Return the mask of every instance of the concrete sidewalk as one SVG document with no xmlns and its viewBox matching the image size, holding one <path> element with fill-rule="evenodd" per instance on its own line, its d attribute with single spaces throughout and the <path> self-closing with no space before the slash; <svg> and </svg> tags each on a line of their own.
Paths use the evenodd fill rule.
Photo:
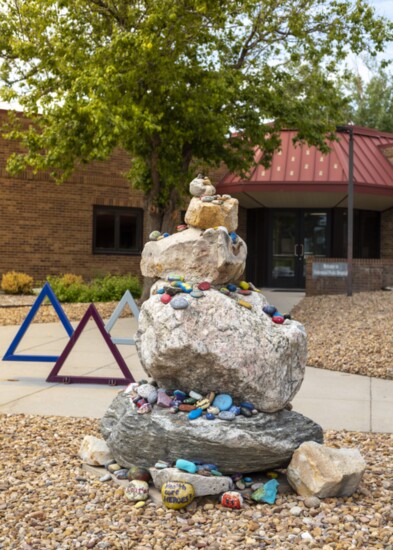
<svg viewBox="0 0 393 550">
<path fill-rule="evenodd" d="M 320 424 L 324 429 L 344 429 L 358 431 L 393 432 L 393 382 L 308 367 L 303 385 L 293 402 L 294 410 L 304 414 Z M 54 384 L 44 382 L 53 367 L 52 363 L 0 361 L 0 413 L 19 413 L 45 415 L 76 416 L 98 418 L 102 417 L 114 397 L 123 388 L 92 384 Z M 120 377 L 121 373 L 94 323 L 90 322 L 87 326 L 61 370 L 61 374 L 93 376 Z M 60 355 L 69 339 L 61 323 L 31 325 L 17 349 L 17 353 L 48 355 Z M 119 349 L 136 380 L 146 377 L 138 358 L 135 347 L 122 345 Z M 118 320 L 111 334 L 118 337 L 130 337 L 136 330 L 135 319 L 127 318 Z M 2 357 L 20 327 L 0 327 L 0 353 Z M 268 300 L 281 307 L 274 298 Z"/>
</svg>

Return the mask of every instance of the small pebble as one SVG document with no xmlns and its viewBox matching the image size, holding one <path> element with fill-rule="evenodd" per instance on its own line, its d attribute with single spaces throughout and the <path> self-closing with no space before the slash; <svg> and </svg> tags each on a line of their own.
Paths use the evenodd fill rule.
<svg viewBox="0 0 393 550">
<path fill-rule="evenodd" d="M 295 506 L 290 509 L 290 514 L 294 516 L 300 516 L 300 515 L 302 512 L 302 508 L 298 506 Z"/>
<path fill-rule="evenodd" d="M 235 418 L 235 414 L 231 412 L 227 411 L 221 411 L 218 416 L 219 419 L 227 421 L 233 421 Z"/>
<path fill-rule="evenodd" d="M 146 501 L 138 501 L 134 506 L 134 508 L 141 508 L 145 506 L 146 505 Z"/>
<path fill-rule="evenodd" d="M 311 496 L 306 498 L 305 497 L 304 503 L 307 508 L 319 508 L 321 504 L 321 502 L 319 498 L 315 496 Z"/>
<path fill-rule="evenodd" d="M 99 480 L 102 482 L 106 482 L 112 479 L 112 478 L 111 474 L 108 473 L 99 478 Z"/>
</svg>

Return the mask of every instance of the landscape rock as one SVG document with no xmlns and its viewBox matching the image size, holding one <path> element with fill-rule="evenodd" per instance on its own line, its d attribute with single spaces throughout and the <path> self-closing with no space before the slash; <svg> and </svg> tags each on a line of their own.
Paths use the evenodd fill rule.
<svg viewBox="0 0 393 550">
<path fill-rule="evenodd" d="M 284 410 L 273 414 L 261 413 L 251 418 L 239 416 L 230 423 L 216 419 L 212 422 L 202 417 L 190 422 L 185 414 L 172 415 L 169 411 L 155 407 L 150 415 L 139 415 L 130 409 L 128 396 L 123 393 L 118 393 L 101 421 L 101 431 L 113 455 L 117 461 L 126 467 L 152 465 L 161 460 L 172 463 L 180 457 L 186 460 L 194 461 L 199 460 L 206 464 L 216 464 L 220 472 L 257 472 L 278 467 L 285 467 L 291 459 L 293 452 L 305 441 L 323 442 L 323 432 L 318 424 L 296 412 Z"/>
<path fill-rule="evenodd" d="M 212 202 L 204 202 L 197 198 L 192 198 L 185 216 L 185 222 L 191 226 L 202 229 L 207 229 L 219 226 L 223 226 L 227 228 L 229 232 L 236 231 L 238 224 L 238 200 L 234 198 L 229 199 L 221 204 L 219 204 Z"/>
<path fill-rule="evenodd" d="M 214 230 L 205 233 L 199 229 L 190 228 L 159 241 L 149 241 L 144 247 L 141 260 L 141 273 L 146 277 L 165 279 L 171 273 L 180 269 L 186 281 L 191 282 L 207 281 L 214 284 L 222 284 L 238 280 L 244 272 L 247 253 L 247 247 L 244 241 L 239 237 L 235 245 L 225 230 Z"/>
<path fill-rule="evenodd" d="M 79 457 L 87 464 L 94 466 L 102 466 L 112 460 L 112 455 L 105 441 L 96 437 L 90 435 L 86 435 L 83 440 L 80 447 L 79 452 Z"/>
<path fill-rule="evenodd" d="M 294 397 L 301 385 L 305 370 L 307 350 L 306 335 L 302 325 L 294 321 L 286 321 L 284 325 L 275 325 L 261 309 L 267 302 L 262 294 L 253 292 L 250 296 L 244 297 L 254 308 L 250 310 L 240 307 L 235 300 L 212 288 L 201 301 L 190 298 L 189 306 L 186 310 L 176 311 L 160 302 L 159 294 L 152 296 L 143 305 L 140 312 L 136 344 L 139 357 L 144 370 L 162 387 L 168 389 L 175 388 L 188 392 L 193 389 L 204 395 L 210 392 L 230 394 L 233 399 L 240 401 L 250 401 L 257 409 L 267 412 L 274 412 L 283 409 Z"/>
<path fill-rule="evenodd" d="M 195 496 L 199 497 L 202 496 L 219 494 L 233 489 L 233 482 L 231 478 L 226 476 L 216 477 L 212 476 L 208 477 L 201 475 L 188 473 L 175 468 L 171 468 L 161 469 L 151 468 L 150 471 L 154 484 L 157 489 L 161 490 L 163 484 L 169 481 L 182 481 L 187 482 L 193 485 L 195 492 Z"/>
<path fill-rule="evenodd" d="M 355 492 L 359 485 L 366 467 L 366 464 L 358 449 L 348 448 L 337 449 L 324 446 L 314 442 L 310 441 L 304 443 L 295 451 L 287 470 L 288 481 L 300 496 L 315 496 L 321 498 L 350 496 Z"/>
</svg>

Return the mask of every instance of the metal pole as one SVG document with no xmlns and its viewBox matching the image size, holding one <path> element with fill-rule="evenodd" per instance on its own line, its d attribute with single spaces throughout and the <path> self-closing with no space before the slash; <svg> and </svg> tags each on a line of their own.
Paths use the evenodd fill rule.
<svg viewBox="0 0 393 550">
<path fill-rule="evenodd" d="M 354 167 L 354 149 L 353 128 L 348 127 L 349 139 L 349 162 L 348 185 L 348 206 L 347 219 L 348 223 L 347 250 L 347 296 L 352 296 L 353 270 L 353 217 L 354 195 L 353 169 Z"/>
</svg>

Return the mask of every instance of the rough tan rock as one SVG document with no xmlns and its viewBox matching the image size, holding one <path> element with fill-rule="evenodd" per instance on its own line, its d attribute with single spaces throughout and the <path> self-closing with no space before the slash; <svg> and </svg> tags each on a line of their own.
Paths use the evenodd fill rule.
<svg viewBox="0 0 393 550">
<path fill-rule="evenodd" d="M 78 454 L 82 461 L 90 465 L 95 466 L 103 466 L 112 459 L 111 453 L 105 441 L 96 437 L 90 435 L 86 435 L 83 440 L 80 447 Z"/>
<path fill-rule="evenodd" d="M 185 216 L 185 221 L 188 225 L 202 229 L 206 229 L 219 226 L 223 226 L 227 228 L 229 232 L 236 231 L 238 224 L 238 199 L 232 198 L 224 201 L 222 205 L 214 204 L 210 202 L 204 202 L 197 198 L 192 198 Z"/>
<path fill-rule="evenodd" d="M 151 241 L 146 244 L 142 253 L 141 268 L 142 274 L 147 277 L 164 279 L 171 273 L 175 272 L 184 275 L 186 281 L 195 282 L 205 280 L 215 284 L 222 284 L 239 280 L 244 271 L 247 252 L 247 247 L 244 241 L 239 237 L 234 245 L 225 230 L 218 229 L 206 232 L 195 228 L 191 228 L 158 241 Z"/>
<path fill-rule="evenodd" d="M 316 496 L 320 498 L 350 496 L 355 492 L 359 485 L 366 467 L 366 464 L 358 449 L 348 448 L 336 449 L 324 446 L 314 442 L 305 442 L 294 453 L 287 470 L 288 481 L 300 496 Z"/>
</svg>

